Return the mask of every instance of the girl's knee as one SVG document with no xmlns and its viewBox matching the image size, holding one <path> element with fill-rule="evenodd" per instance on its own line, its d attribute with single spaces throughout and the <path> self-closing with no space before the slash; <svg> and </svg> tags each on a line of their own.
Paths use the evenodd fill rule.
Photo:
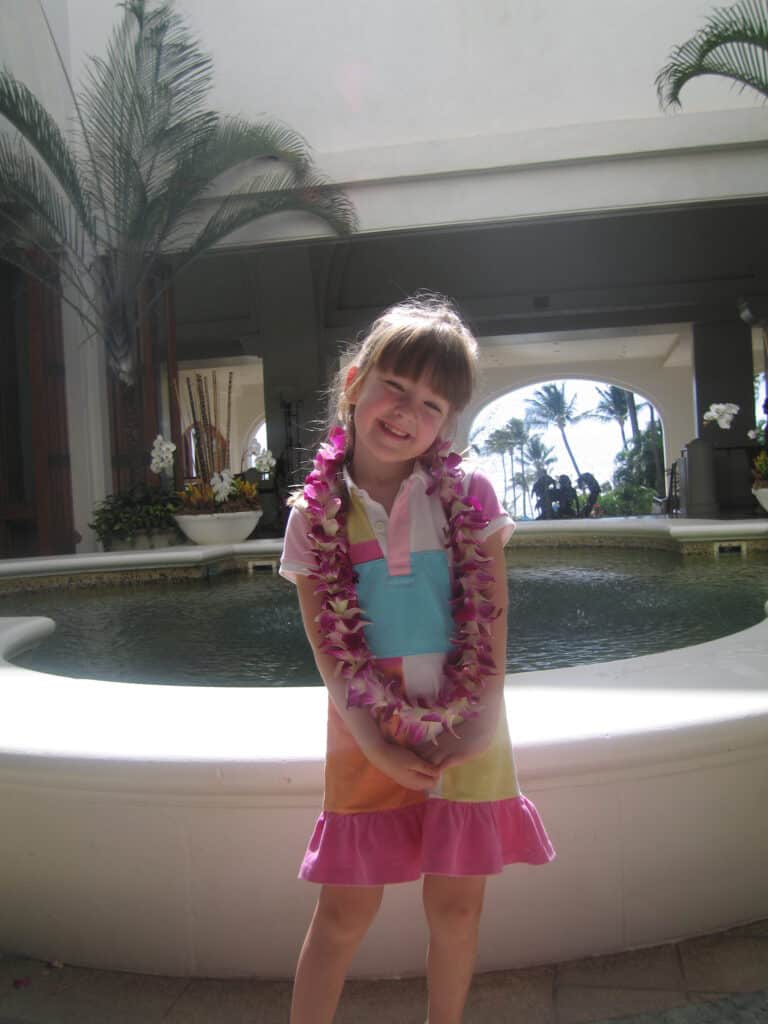
<svg viewBox="0 0 768 1024">
<path fill-rule="evenodd" d="M 329 942 L 340 945 L 359 942 L 363 938 L 375 917 L 381 901 L 381 892 L 372 892 L 358 890 L 348 893 L 339 893 L 331 894 L 324 892 L 319 899 L 315 915 L 315 926 Z"/>
<path fill-rule="evenodd" d="M 446 898 L 435 901 L 425 901 L 425 911 L 431 935 L 440 938 L 468 939 L 476 936 L 482 911 L 482 899 L 456 897 L 452 899 Z"/>
</svg>

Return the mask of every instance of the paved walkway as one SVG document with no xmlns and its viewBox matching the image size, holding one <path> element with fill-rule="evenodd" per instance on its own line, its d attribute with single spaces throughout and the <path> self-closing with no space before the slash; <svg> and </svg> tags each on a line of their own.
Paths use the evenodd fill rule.
<svg viewBox="0 0 768 1024">
<path fill-rule="evenodd" d="M 476 976 L 463 1024 L 585 1024 L 685 1006 L 734 994 L 768 989 L 768 920 L 719 934 L 635 952 L 536 968 Z M 225 981 L 165 978 L 49 965 L 8 955 L 0 957 L 0 1024 L 258 1024 L 287 1024 L 291 983 L 248 980 Z M 355 981 L 348 983 L 336 1024 L 424 1024 L 425 991 L 423 978 L 397 981 Z"/>
</svg>

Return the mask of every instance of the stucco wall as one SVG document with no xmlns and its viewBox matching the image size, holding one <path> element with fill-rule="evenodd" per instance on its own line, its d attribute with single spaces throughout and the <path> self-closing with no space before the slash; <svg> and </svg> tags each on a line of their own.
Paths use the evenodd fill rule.
<svg viewBox="0 0 768 1024">
<path fill-rule="evenodd" d="M 0 4 L 0 64 L 29 87 L 61 125 L 65 125 L 71 109 L 71 104 L 64 73 L 57 59 L 53 43 L 36 0 L 4 0 Z M 67 0 L 44 0 L 43 6 L 64 62 L 69 62 L 69 21 Z"/>
<path fill-rule="evenodd" d="M 642 5 L 603 0 L 585 0 L 577 5 L 558 0 L 491 0 L 479 6 L 467 0 L 394 0 L 384 5 L 335 0 L 331 7 L 306 0 L 271 0 L 258 6 L 247 0 L 228 0 L 225 10 L 204 0 L 179 0 L 178 6 L 214 58 L 216 72 L 211 101 L 221 112 L 279 119 L 307 136 L 322 170 L 349 187 L 366 231 L 536 215 L 761 194 L 768 166 L 765 143 L 768 114 L 750 94 L 739 94 L 717 79 L 692 83 L 685 93 L 685 114 L 668 115 L 659 111 L 653 79 L 672 48 L 692 34 L 717 4 L 700 0 L 652 0 Z M 115 16 L 111 3 L 68 0 L 75 73 L 88 53 L 101 53 Z M 318 223 L 300 218 L 279 218 L 240 232 L 235 242 L 326 233 Z"/>
</svg>

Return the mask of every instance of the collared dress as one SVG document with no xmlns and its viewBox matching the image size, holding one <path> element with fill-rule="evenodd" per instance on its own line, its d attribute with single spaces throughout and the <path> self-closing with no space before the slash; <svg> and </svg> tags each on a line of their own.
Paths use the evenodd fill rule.
<svg viewBox="0 0 768 1024">
<path fill-rule="evenodd" d="M 503 703 L 495 739 L 487 752 L 466 763 L 446 769 L 430 793 L 404 788 L 368 761 L 329 698 L 324 802 L 298 875 L 303 879 L 324 884 L 376 885 L 412 881 L 424 874 L 460 876 L 497 874 L 510 863 L 544 864 L 554 858 L 554 851 L 534 805 L 519 790 Z M 382 674 L 402 680 L 409 697 L 436 697 L 453 628 L 450 605 L 451 553 L 446 544 L 446 519 L 438 494 L 427 494 L 430 479 L 419 465 L 401 486 L 389 514 L 344 472 L 349 498 L 347 525 L 350 553 L 357 577 L 357 597 L 368 621 L 365 637 Z M 307 519 L 298 506 L 292 509 L 287 525 L 280 573 L 292 581 L 315 570 Z M 478 499 L 489 522 L 480 539 L 502 530 L 505 544 L 514 527 L 486 477 L 476 471 L 464 477 L 467 492 Z"/>
</svg>

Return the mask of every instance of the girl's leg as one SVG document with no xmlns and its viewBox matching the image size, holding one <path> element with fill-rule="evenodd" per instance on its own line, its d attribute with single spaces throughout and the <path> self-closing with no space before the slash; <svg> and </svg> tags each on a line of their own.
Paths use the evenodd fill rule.
<svg viewBox="0 0 768 1024">
<path fill-rule="evenodd" d="M 473 972 L 486 877 L 459 877 L 426 875 L 423 884 L 423 900 L 430 933 L 427 967 L 429 1002 L 428 1024 L 460 1024 Z"/>
<path fill-rule="evenodd" d="M 294 984 L 290 1020 L 290 1024 L 331 1024 L 343 986 L 348 966 L 359 944 L 365 935 L 379 908 L 383 890 L 383 886 L 323 886 L 299 957 Z"/>
</svg>

